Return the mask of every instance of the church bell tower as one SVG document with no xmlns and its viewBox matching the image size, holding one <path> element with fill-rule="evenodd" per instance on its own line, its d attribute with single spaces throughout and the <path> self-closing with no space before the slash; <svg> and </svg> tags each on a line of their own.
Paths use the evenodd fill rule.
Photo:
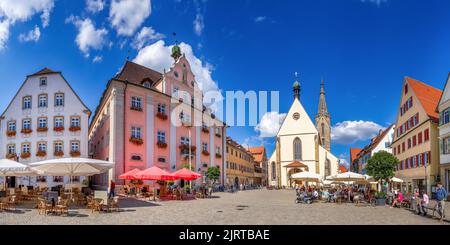
<svg viewBox="0 0 450 245">
<path fill-rule="evenodd" d="M 331 118 L 327 108 L 325 96 L 324 83 L 323 79 L 321 80 L 320 89 L 320 94 L 319 101 L 318 112 L 316 116 L 316 127 L 319 133 L 319 144 L 327 150 L 330 151 L 331 145 Z"/>
</svg>

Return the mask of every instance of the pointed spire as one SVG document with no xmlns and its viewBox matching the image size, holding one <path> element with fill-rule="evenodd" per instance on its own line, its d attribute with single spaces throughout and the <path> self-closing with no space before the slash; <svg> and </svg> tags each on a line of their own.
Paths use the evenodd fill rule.
<svg viewBox="0 0 450 245">
<path fill-rule="evenodd" d="M 295 81 L 293 85 L 294 98 L 298 99 L 299 100 L 300 100 L 300 96 L 301 88 L 300 82 L 298 80 L 298 72 L 295 72 L 295 77 L 296 77 Z"/>
<path fill-rule="evenodd" d="M 321 80 L 320 89 L 319 105 L 318 110 L 318 116 L 329 116 L 329 114 L 327 108 L 325 94 L 324 84 L 324 80 L 323 79 Z"/>
</svg>

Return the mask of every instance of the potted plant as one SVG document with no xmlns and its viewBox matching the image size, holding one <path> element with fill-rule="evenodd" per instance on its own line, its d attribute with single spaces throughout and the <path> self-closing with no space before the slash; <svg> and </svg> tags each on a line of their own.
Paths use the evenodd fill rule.
<svg viewBox="0 0 450 245">
<path fill-rule="evenodd" d="M 44 151 L 38 151 L 36 154 L 37 157 L 42 157 L 40 158 L 45 157 L 46 157 L 47 153 Z"/>
<path fill-rule="evenodd" d="M 216 153 L 216 158 L 221 158 L 223 156 L 219 153 Z"/>
<path fill-rule="evenodd" d="M 162 141 L 158 141 L 157 144 L 158 147 L 163 149 L 167 148 L 167 143 Z"/>
<path fill-rule="evenodd" d="M 20 156 L 22 159 L 27 159 L 31 157 L 31 153 L 29 152 L 22 152 Z"/>
<path fill-rule="evenodd" d="M 48 128 L 46 127 L 39 127 L 38 129 L 37 127 L 37 132 L 42 132 L 40 133 L 44 132 L 47 132 L 48 130 Z"/>
<path fill-rule="evenodd" d="M 26 134 L 28 134 L 32 133 L 32 129 L 28 128 L 25 128 L 21 130 L 21 133 Z"/>
<path fill-rule="evenodd" d="M 6 133 L 8 137 L 12 137 L 16 136 L 16 131 L 7 131 L 7 133 Z"/>
<path fill-rule="evenodd" d="M 54 131 L 56 132 L 60 132 L 64 131 L 64 127 L 62 126 L 57 126 L 59 127 L 54 127 Z"/>
<path fill-rule="evenodd" d="M 378 191 L 375 196 L 376 200 L 377 200 L 377 204 L 381 205 L 385 205 L 386 201 L 386 191 L 381 190 L 381 186 L 394 176 L 395 167 L 398 165 L 399 161 L 396 157 L 389 153 L 385 151 L 381 151 L 376 153 L 370 158 L 369 157 L 368 163 L 366 168 L 367 174 L 373 177 L 378 183 Z"/>
<path fill-rule="evenodd" d="M 71 126 L 69 129 L 70 132 L 76 132 L 81 131 L 81 127 L 79 126 Z"/>
<path fill-rule="evenodd" d="M 203 155 L 208 156 L 211 154 L 206 150 L 203 150 L 202 153 Z"/>
<path fill-rule="evenodd" d="M 129 108 L 132 110 L 142 112 L 142 110 L 143 112 L 142 107 L 139 107 L 137 106 L 133 105 Z"/>
<path fill-rule="evenodd" d="M 156 118 L 157 117 L 162 120 L 167 120 L 168 118 L 168 116 L 164 113 L 159 112 L 156 114 Z"/>
<path fill-rule="evenodd" d="M 209 129 L 206 127 L 202 127 L 202 132 L 207 133 L 209 133 Z"/>
<path fill-rule="evenodd" d="M 139 138 L 131 137 L 130 140 L 130 142 L 136 145 L 142 145 L 143 143 L 143 139 Z"/>
<path fill-rule="evenodd" d="M 6 158 L 11 160 L 16 158 L 16 154 L 12 153 L 8 153 L 6 156 Z"/>
<path fill-rule="evenodd" d="M 64 152 L 62 151 L 55 151 L 54 154 L 55 157 L 63 157 L 64 156 Z"/>
<path fill-rule="evenodd" d="M 73 151 L 70 153 L 71 157 L 77 157 L 81 156 L 81 155 L 80 151 Z"/>
</svg>

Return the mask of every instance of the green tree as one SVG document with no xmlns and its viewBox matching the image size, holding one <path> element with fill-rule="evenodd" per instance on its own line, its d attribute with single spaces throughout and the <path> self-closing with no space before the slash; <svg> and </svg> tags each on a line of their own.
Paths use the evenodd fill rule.
<svg viewBox="0 0 450 245">
<path fill-rule="evenodd" d="M 195 169 L 193 165 L 191 165 L 191 168 L 190 168 L 188 163 L 186 163 L 182 165 L 182 168 L 190 169 L 191 171 L 195 171 Z"/>
<path fill-rule="evenodd" d="M 385 181 L 387 181 L 394 176 L 395 167 L 399 164 L 399 160 L 394 156 L 392 154 L 385 151 L 381 151 L 374 154 L 369 160 L 366 168 L 367 174 L 371 176 L 381 184 Z"/>
<path fill-rule="evenodd" d="M 214 185 L 216 181 L 219 180 L 220 176 L 220 168 L 217 166 L 213 166 L 215 167 L 209 167 L 207 171 L 206 176 L 207 176 L 209 180 L 213 181 L 213 183 Z"/>
</svg>

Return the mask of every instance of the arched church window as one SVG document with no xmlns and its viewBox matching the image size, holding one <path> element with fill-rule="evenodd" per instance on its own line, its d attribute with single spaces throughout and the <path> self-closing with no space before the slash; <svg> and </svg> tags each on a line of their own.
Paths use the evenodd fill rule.
<svg viewBox="0 0 450 245">
<path fill-rule="evenodd" d="M 302 160 L 302 143 L 300 139 L 299 138 L 295 138 L 294 142 L 293 143 L 294 156 L 294 160 Z"/>
<path fill-rule="evenodd" d="M 331 163 L 329 159 L 326 159 L 325 164 L 325 176 L 330 176 L 331 174 Z"/>
<path fill-rule="evenodd" d="M 184 66 L 182 73 L 182 79 L 183 83 L 187 83 L 187 70 Z"/>
<path fill-rule="evenodd" d="M 321 123 L 321 132 L 322 136 L 326 136 L 325 135 L 324 129 L 325 127 L 324 123 Z"/>
<path fill-rule="evenodd" d="M 275 180 L 276 178 L 276 166 L 275 162 L 272 162 L 272 179 Z"/>
</svg>

